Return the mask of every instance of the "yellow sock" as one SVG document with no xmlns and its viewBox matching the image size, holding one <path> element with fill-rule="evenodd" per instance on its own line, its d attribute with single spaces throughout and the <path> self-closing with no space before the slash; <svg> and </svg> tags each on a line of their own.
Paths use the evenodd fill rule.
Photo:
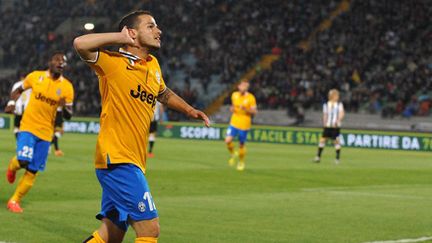
<svg viewBox="0 0 432 243">
<path fill-rule="evenodd" d="M 227 142 L 227 147 L 231 155 L 235 154 L 234 153 L 234 143 L 233 142 L 229 142 L 228 144 Z"/>
<path fill-rule="evenodd" d="M 14 194 L 13 195 L 10 200 L 18 202 L 24 197 L 31 188 L 33 186 L 36 176 L 36 174 L 34 174 L 28 171 L 26 171 L 20 180 Z"/>
<path fill-rule="evenodd" d="M 15 156 L 10 160 L 9 164 L 8 169 L 12 171 L 16 171 L 20 169 L 21 167 L 19 163 L 19 161 L 18 161 L 16 156 Z"/>
<path fill-rule="evenodd" d="M 98 232 L 99 231 L 94 231 L 96 232 L 93 232 L 92 236 L 91 236 L 85 240 L 84 241 L 83 243 L 105 243 L 105 242 L 101 237 Z"/>
<path fill-rule="evenodd" d="M 135 243 L 157 243 L 158 238 L 152 237 L 140 237 L 135 239 Z"/>
<path fill-rule="evenodd" d="M 244 147 L 240 147 L 239 150 L 239 160 L 242 162 L 244 162 L 244 160 L 246 152 L 246 148 L 243 146 Z"/>
</svg>

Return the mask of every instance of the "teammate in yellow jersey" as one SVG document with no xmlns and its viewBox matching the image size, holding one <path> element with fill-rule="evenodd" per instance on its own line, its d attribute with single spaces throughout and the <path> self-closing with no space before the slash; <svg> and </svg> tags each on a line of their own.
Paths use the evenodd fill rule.
<svg viewBox="0 0 432 243">
<path fill-rule="evenodd" d="M 245 156 L 246 152 L 245 143 L 247 139 L 247 134 L 251 126 L 252 118 L 257 112 L 256 100 L 253 94 L 248 92 L 249 84 L 246 80 L 242 80 L 238 86 L 238 91 L 234 92 L 231 97 L 231 101 L 232 103 L 230 109 L 232 114 L 225 141 L 231 157 L 229 160 L 229 164 L 234 167 L 235 163 L 235 158 L 237 154 L 234 150 L 233 140 L 237 135 L 239 139 L 239 148 L 238 153 L 239 161 L 237 165 L 237 170 L 242 172 L 245 168 Z"/>
<path fill-rule="evenodd" d="M 12 113 L 15 108 L 15 102 L 20 95 L 27 89 L 32 89 L 30 99 L 22 118 L 17 139 L 17 155 L 11 159 L 7 171 L 7 179 L 11 184 L 15 182 L 16 172 L 23 167 L 26 171 L 19 182 L 14 194 L 10 199 L 7 204 L 8 209 L 15 213 L 21 213 L 23 210 L 20 205 L 21 200 L 31 188 L 33 185 L 38 171 L 43 171 L 45 168 L 49 147 L 54 133 L 54 121 L 57 108 L 62 106 L 64 117 L 69 120 L 72 115 L 72 108 L 74 96 L 74 91 L 71 82 L 62 75 L 64 67 L 66 66 L 66 58 L 63 52 L 54 52 L 50 57 L 48 64 L 48 70 L 38 71 L 34 71 L 27 75 L 24 80 L 22 85 L 11 92 L 11 99 L 8 103 L 5 112 Z"/>
<path fill-rule="evenodd" d="M 98 74 L 102 105 L 102 110 L 100 120 L 101 125 L 96 147 L 95 164 L 97 176 L 102 188 L 102 196 L 101 211 L 96 217 L 102 221 L 102 226 L 83 242 L 121 242 L 130 224 L 137 234 L 135 242 L 156 242 L 159 234 L 159 221 L 157 211 L 145 177 L 149 127 L 157 101 L 167 106 L 183 113 L 192 118 L 204 120 L 206 126 L 209 126 L 209 119 L 204 113 L 192 107 L 165 86 L 160 67 L 156 58 L 150 55 L 150 51 L 159 49 L 161 45 L 160 37 L 162 33 L 150 12 L 144 11 L 135 11 L 123 17 L 119 24 L 119 32 L 90 34 L 77 37 L 74 41 L 74 46 L 81 57 Z M 101 48 L 110 45 L 122 45 L 118 52 L 107 51 Z"/>
<path fill-rule="evenodd" d="M 16 101 L 14 113 L 14 127 L 13 131 L 16 139 L 18 135 L 20 124 L 22 117 L 22 115 L 28 103 L 30 97 L 31 91 L 31 89 L 27 89 L 26 91 L 22 93 Z M 20 81 L 14 83 L 11 92 L 20 87 L 21 87 L 24 81 L 23 80 L 25 79 L 25 75 L 21 76 Z"/>
<path fill-rule="evenodd" d="M 155 144 L 158 126 L 158 123 L 161 123 L 162 125 L 164 109 L 162 104 L 160 102 L 156 102 L 156 106 L 154 116 L 151 122 L 149 132 L 149 145 L 148 156 L 149 158 L 153 158 L 154 157 L 153 150 L 154 144 Z"/>
</svg>

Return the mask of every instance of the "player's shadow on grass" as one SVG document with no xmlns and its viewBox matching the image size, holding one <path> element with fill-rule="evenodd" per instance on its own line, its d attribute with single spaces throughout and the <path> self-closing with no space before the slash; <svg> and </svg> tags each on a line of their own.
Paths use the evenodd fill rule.
<svg viewBox="0 0 432 243">
<path fill-rule="evenodd" d="M 84 230 L 64 221 L 61 222 L 40 217 L 36 220 L 32 221 L 32 224 L 36 227 L 46 232 L 52 233 L 53 235 L 58 236 L 58 242 L 80 242 L 86 238 L 91 234 L 92 229 Z"/>
</svg>

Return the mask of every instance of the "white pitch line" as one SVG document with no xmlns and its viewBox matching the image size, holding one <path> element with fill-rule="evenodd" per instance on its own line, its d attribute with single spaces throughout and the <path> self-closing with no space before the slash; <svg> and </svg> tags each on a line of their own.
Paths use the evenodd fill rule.
<svg viewBox="0 0 432 243">
<path fill-rule="evenodd" d="M 432 240 L 432 237 L 420 237 L 422 238 L 412 239 L 405 239 L 395 240 L 383 241 L 379 241 L 363 242 L 366 243 L 407 243 L 422 242 Z"/>
<path fill-rule="evenodd" d="M 371 193 L 367 192 L 347 191 L 326 191 L 327 193 L 345 195 L 363 196 L 378 197 L 394 198 L 403 199 L 413 199 L 418 200 L 427 199 L 431 199 L 427 197 L 415 196 L 407 195 L 393 194 L 389 194 Z"/>
<path fill-rule="evenodd" d="M 430 199 L 430 197 L 418 196 L 410 195 L 396 194 L 392 194 L 386 193 L 388 194 L 379 193 L 375 193 L 359 191 L 355 191 L 337 190 L 324 189 L 320 190 L 314 190 L 304 189 L 301 191 L 306 192 L 316 192 L 332 194 L 347 195 L 360 196 L 381 197 L 393 198 L 404 199 L 412 199 L 419 200 Z"/>
<path fill-rule="evenodd" d="M 348 190 L 365 189 L 402 189 L 416 187 L 425 187 L 425 185 L 419 184 L 406 185 L 404 184 L 397 184 L 395 185 L 379 185 L 359 186 L 348 186 L 324 187 L 304 188 L 301 190 L 306 191 L 313 191 L 311 192 L 317 191 L 321 192 L 322 191 L 344 190 Z"/>
</svg>

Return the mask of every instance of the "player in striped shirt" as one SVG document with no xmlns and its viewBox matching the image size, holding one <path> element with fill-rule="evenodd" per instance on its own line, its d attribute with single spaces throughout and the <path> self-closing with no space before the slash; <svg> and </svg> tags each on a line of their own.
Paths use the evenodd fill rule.
<svg viewBox="0 0 432 243">
<path fill-rule="evenodd" d="M 30 89 L 26 89 L 28 90 L 23 91 L 19 97 L 16 101 L 14 113 L 14 128 L 13 132 L 14 132 L 16 138 L 17 138 L 21 121 L 24 111 L 27 106 L 32 90 Z M 21 80 L 15 83 L 14 84 L 12 88 L 12 92 L 16 90 L 20 87 L 22 87 L 23 81 L 24 83 L 25 76 L 21 78 Z"/>
<path fill-rule="evenodd" d="M 155 143 L 158 126 L 158 123 L 162 122 L 163 120 L 162 118 L 164 111 L 163 105 L 159 102 L 157 100 L 156 105 L 155 112 L 152 120 L 150 124 L 149 135 L 149 144 L 148 157 L 150 158 L 154 158 L 153 149 Z"/>
<path fill-rule="evenodd" d="M 340 95 L 338 89 L 330 89 L 328 96 L 328 101 L 323 106 L 323 123 L 324 127 L 322 136 L 319 143 L 318 148 L 317 156 L 315 157 L 314 162 L 319 163 L 321 158 L 321 155 L 326 143 L 327 139 L 333 140 L 336 152 L 336 156 L 335 163 L 338 164 L 340 159 L 340 152 L 341 148 L 340 141 L 339 137 L 341 124 L 345 114 L 343 104 L 339 100 Z"/>
<path fill-rule="evenodd" d="M 54 155 L 58 157 L 64 156 L 64 155 L 63 151 L 59 148 L 59 140 L 63 134 L 64 133 L 63 128 L 64 119 L 63 118 L 63 113 L 62 109 L 57 109 L 56 115 L 54 123 L 54 135 L 51 143 L 54 147 L 55 151 L 54 150 Z"/>
</svg>

